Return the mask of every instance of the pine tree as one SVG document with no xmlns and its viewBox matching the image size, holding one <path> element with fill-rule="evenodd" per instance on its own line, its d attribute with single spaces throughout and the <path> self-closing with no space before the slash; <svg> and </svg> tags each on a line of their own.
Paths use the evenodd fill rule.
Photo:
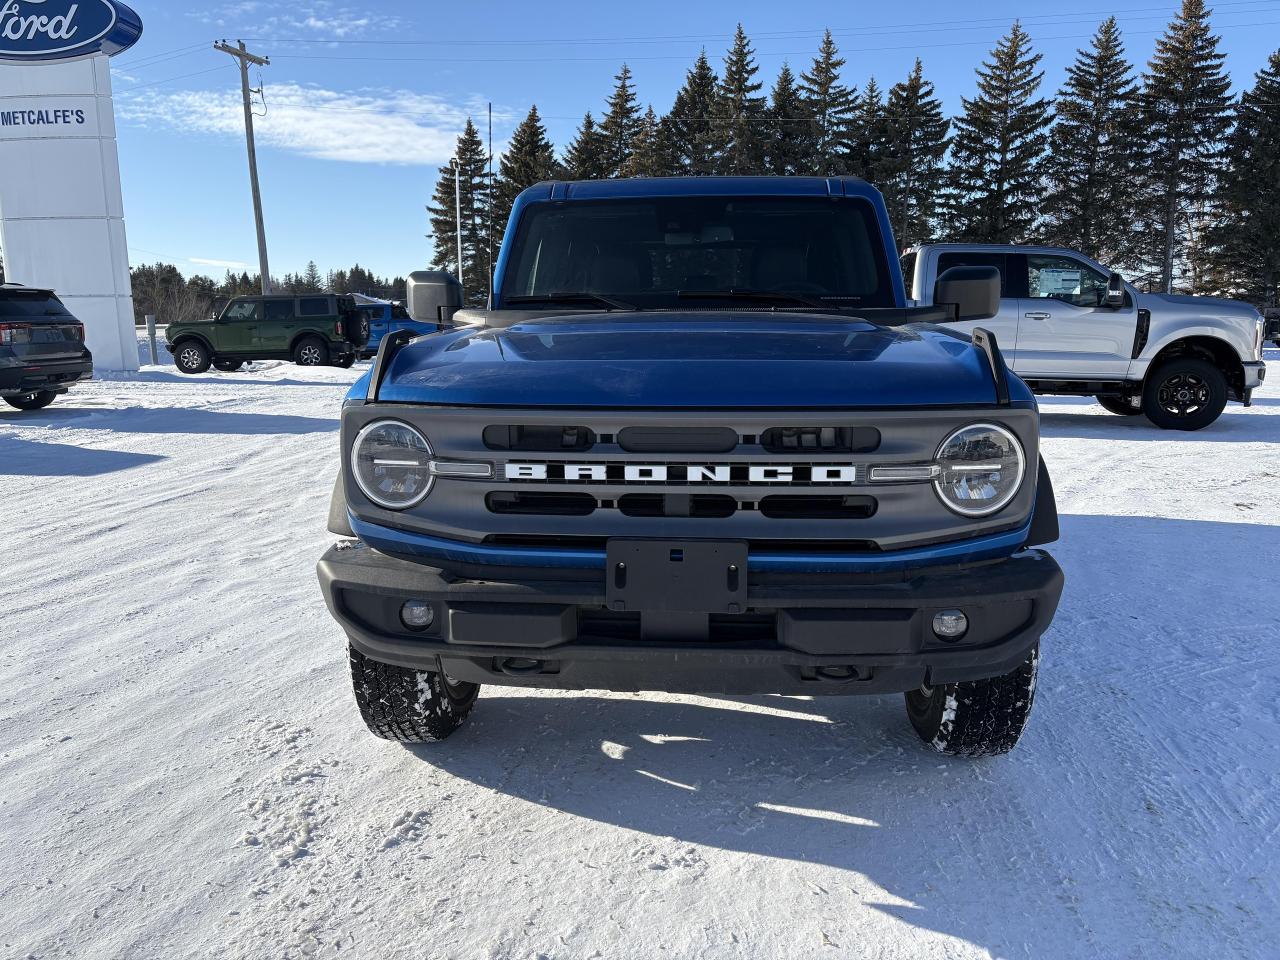
<svg viewBox="0 0 1280 960">
<path fill-rule="evenodd" d="M 814 124 L 811 135 L 813 155 L 807 173 L 820 176 L 832 176 L 843 172 L 852 117 L 858 103 L 856 91 L 840 83 L 840 72 L 846 61 L 838 55 L 838 49 L 829 30 L 827 30 L 809 71 L 801 74 L 800 92 Z"/>
<path fill-rule="evenodd" d="M 630 157 L 634 147 L 635 138 L 640 134 L 643 123 L 630 70 L 625 62 L 615 78 L 616 86 L 608 101 L 608 110 L 600 126 L 600 131 L 605 151 L 607 176 L 618 176 Z"/>
<path fill-rule="evenodd" d="M 764 84 L 755 79 L 759 69 L 751 46 L 742 26 L 738 23 L 733 44 L 726 55 L 719 93 L 719 112 L 723 123 L 720 130 L 723 146 L 720 156 L 719 169 L 723 174 L 760 174 L 764 167 L 764 140 L 760 122 L 765 116 L 765 98 L 758 95 Z"/>
<path fill-rule="evenodd" d="M 1153 241 L 1146 252 L 1149 261 L 1159 267 L 1161 290 L 1172 291 L 1175 264 L 1185 255 L 1190 232 L 1198 230 L 1197 208 L 1203 210 L 1214 191 L 1225 137 L 1230 126 L 1230 82 L 1223 70 L 1225 56 L 1218 51 L 1218 38 L 1211 33 L 1204 0 L 1183 0 L 1182 8 L 1158 41 L 1146 75 L 1141 96 L 1142 126 L 1147 149 L 1143 162 L 1148 172 L 1145 200 L 1147 230 L 1143 233 Z"/>
<path fill-rule="evenodd" d="M 810 114 L 789 65 L 784 62 L 771 92 L 765 127 L 764 153 L 767 172 L 776 175 L 794 175 L 807 173 L 812 162 L 815 145 Z"/>
<path fill-rule="evenodd" d="M 1036 70 L 1042 55 L 1031 52 L 1030 38 L 1017 21 L 978 69 L 978 95 L 973 99 L 962 99 L 962 115 L 955 119 L 950 172 L 950 228 L 954 239 L 975 242 L 1018 242 L 1030 237 L 1037 221 L 1050 119 L 1048 101 L 1036 96 L 1044 73 Z"/>
<path fill-rule="evenodd" d="M 595 123 L 591 113 L 587 112 L 574 140 L 569 145 L 561 163 L 566 177 L 576 180 L 589 180 L 604 179 L 609 175 L 607 150 L 600 129 Z"/>
<path fill-rule="evenodd" d="M 884 146 L 887 133 L 886 126 L 885 106 L 881 92 L 875 78 L 870 77 L 850 121 L 844 147 L 843 173 L 860 177 L 874 183 L 879 183 L 881 178 Z"/>
<path fill-rule="evenodd" d="M 1136 86 L 1114 16 L 1101 23 L 1088 50 L 1079 50 L 1056 101 L 1056 119 L 1050 135 L 1051 150 L 1047 163 L 1048 191 L 1042 205 L 1042 237 L 1048 242 L 1078 250 L 1106 264 L 1136 266 L 1137 208 L 1140 196 L 1137 145 L 1142 142 L 1136 115 Z"/>
<path fill-rule="evenodd" d="M 494 230 L 501 232 L 505 226 L 515 199 L 520 192 L 536 183 L 555 178 L 556 164 L 553 146 L 548 138 L 535 104 L 513 133 L 507 149 L 500 159 L 498 173 L 494 187 Z"/>
<path fill-rule="evenodd" d="M 890 90 L 884 112 L 880 164 L 876 183 L 884 193 L 894 231 L 900 250 L 932 238 L 935 232 L 939 200 L 945 189 L 945 169 L 943 161 L 948 145 L 949 121 L 944 118 L 940 101 L 935 97 L 933 84 L 923 78 L 921 61 L 917 59 L 907 79 L 894 85 Z"/>
<path fill-rule="evenodd" d="M 314 260 L 308 260 L 305 273 L 295 279 L 299 292 L 312 293 L 322 292 L 324 287 L 322 278 Z"/>
<path fill-rule="evenodd" d="M 478 131 L 469 117 L 464 130 L 459 137 L 456 150 L 457 182 L 461 202 L 463 281 L 466 303 L 480 305 L 486 301 L 489 291 L 489 198 L 490 188 L 487 169 L 488 158 Z M 431 234 L 435 249 L 431 267 L 456 273 L 458 260 L 455 213 L 455 169 L 453 164 L 441 167 L 433 204 L 429 207 Z M 357 281 L 358 264 L 349 274 L 349 282 L 354 286 Z"/>
<path fill-rule="evenodd" d="M 1254 86 L 1243 94 L 1236 112 L 1236 124 L 1227 148 L 1228 161 L 1221 182 L 1218 198 L 1222 218 L 1211 231 L 1214 264 L 1226 283 L 1226 293 L 1266 306 L 1280 306 L 1280 49 L 1270 56 L 1267 66 L 1256 74 Z"/>
<path fill-rule="evenodd" d="M 650 104 L 643 116 L 640 130 L 634 139 L 632 153 L 620 172 L 621 177 L 660 177 L 670 175 L 672 164 L 668 143 L 660 121 Z"/>
<path fill-rule="evenodd" d="M 677 94 L 671 110 L 663 122 L 667 130 L 675 164 L 675 172 L 690 175 L 706 175 L 714 173 L 718 168 L 720 137 L 720 126 L 717 120 L 721 113 L 719 106 L 719 80 L 709 63 L 704 49 L 687 74 L 684 85 Z"/>
</svg>

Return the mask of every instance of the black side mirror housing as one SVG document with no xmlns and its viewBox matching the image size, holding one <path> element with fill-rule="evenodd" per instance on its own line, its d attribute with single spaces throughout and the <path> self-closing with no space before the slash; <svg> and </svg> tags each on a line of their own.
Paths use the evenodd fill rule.
<svg viewBox="0 0 1280 960">
<path fill-rule="evenodd" d="M 442 271 L 415 271 L 408 276 L 406 287 L 406 309 L 413 320 L 436 324 L 441 329 L 451 325 L 454 313 L 463 306 L 463 291 L 461 283 L 452 274 Z"/>
<path fill-rule="evenodd" d="M 1109 277 L 1104 306 L 1117 310 L 1124 305 L 1126 294 L 1124 281 L 1120 274 L 1112 272 Z"/>
<path fill-rule="evenodd" d="M 947 270 L 939 276 L 935 284 L 933 301 L 935 305 L 951 306 L 955 312 L 955 321 L 978 321 L 993 318 L 999 313 L 1001 286 L 1000 275 L 997 268 L 988 266 L 956 266 Z"/>
</svg>

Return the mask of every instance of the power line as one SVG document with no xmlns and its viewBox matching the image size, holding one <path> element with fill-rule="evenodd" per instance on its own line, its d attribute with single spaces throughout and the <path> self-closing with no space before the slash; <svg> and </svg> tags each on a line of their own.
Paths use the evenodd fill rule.
<svg viewBox="0 0 1280 960">
<path fill-rule="evenodd" d="M 277 59 L 346 62 L 419 63 L 547 63 L 547 57 L 533 57 L 449 58 L 434 56 L 412 57 L 397 57 L 303 54 L 277 54 Z M 893 46 L 879 45 L 872 47 L 842 48 L 840 54 L 948 48 L 982 45 L 990 46 L 989 38 L 948 42 L 918 43 Z M 629 63 L 638 62 L 688 60 L 687 54 L 629 57 L 574 57 L 556 56 L 555 63 L 580 63 L 593 62 L 616 63 L 623 59 Z M 810 56 L 813 51 L 755 51 L 757 60 L 765 58 Z M 1280 20 L 1218 25 L 1216 30 L 1279 25 Z M 1070 34 L 1035 38 L 1037 44 L 1059 40 L 1089 40 L 1093 35 Z M 1126 31 L 1127 36 L 1161 34 L 1163 30 Z"/>
<path fill-rule="evenodd" d="M 143 89 L 181 80 L 204 75 L 223 70 L 223 65 L 222 65 L 198 72 L 185 74 L 137 85 L 133 85 L 122 89 L 120 92 L 125 93 L 132 92 Z"/>
<path fill-rule="evenodd" d="M 664 43 L 683 40 L 732 40 L 731 34 L 684 34 L 616 37 L 521 39 L 412 39 L 317 38 L 303 37 L 252 37 L 253 42 L 344 45 L 429 46 L 433 45 L 462 46 L 522 46 L 600 44 L 605 43 Z M 918 21 L 869 26 L 830 28 L 833 34 L 853 33 L 863 37 L 904 32 L 953 32 L 957 29 L 987 29 L 991 26 L 1010 23 L 1013 18 L 1025 24 L 1043 20 L 1045 26 L 1057 26 L 1086 20 L 1061 20 L 1065 17 L 1078 18 L 1118 14 L 1155 12 L 1161 14 L 1161 19 L 1168 16 L 1169 5 L 1117 9 L 1113 8 L 1026 16 L 934 21 L 928 26 L 921 26 Z M 810 36 L 820 36 L 827 27 L 798 30 L 752 32 L 751 39 L 789 39 Z M 1216 12 L 1225 7 L 1245 7 L 1251 9 L 1223 11 L 1247 13 L 1260 6 L 1275 7 L 1275 0 L 1224 0 L 1213 5 Z"/>
</svg>

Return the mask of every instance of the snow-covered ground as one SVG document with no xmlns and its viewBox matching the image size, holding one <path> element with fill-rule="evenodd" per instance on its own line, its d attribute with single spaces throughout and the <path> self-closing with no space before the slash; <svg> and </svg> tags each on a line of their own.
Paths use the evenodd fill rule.
<svg viewBox="0 0 1280 960">
<path fill-rule="evenodd" d="M 1248 411 L 1234 404 L 1212 429 L 1185 436 L 1110 415 L 1086 400 L 1045 401 L 1045 447 L 1063 515 L 1063 540 L 1053 548 L 1068 573 L 1063 607 L 1045 643 L 1036 713 L 1019 749 L 1001 760 L 953 762 L 925 750 L 907 724 L 900 698 L 820 699 L 540 693 L 487 687 L 468 727 L 444 744 L 409 751 L 366 734 L 351 699 L 342 636 L 326 612 L 314 576 L 336 462 L 335 419 L 343 389 L 362 369 L 305 371 L 285 363 L 190 379 L 153 366 L 134 378 L 89 383 L 41 413 L 0 410 L 0 496 L 5 528 L 0 598 L 0 956 L 111 958 L 251 957 L 608 958 L 1275 957 L 1280 935 L 1280 612 L 1280 352 L 1270 351 L 1270 383 Z"/>
</svg>

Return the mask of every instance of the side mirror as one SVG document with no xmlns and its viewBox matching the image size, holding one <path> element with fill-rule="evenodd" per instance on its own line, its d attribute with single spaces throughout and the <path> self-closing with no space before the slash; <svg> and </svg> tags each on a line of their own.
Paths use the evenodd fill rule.
<svg viewBox="0 0 1280 960">
<path fill-rule="evenodd" d="M 978 321 L 993 318 L 999 313 L 1001 284 L 999 271 L 993 266 L 957 266 L 946 270 L 936 281 L 933 300 L 935 305 L 951 306 L 955 312 L 955 321 Z"/>
<path fill-rule="evenodd" d="M 1109 277 L 1104 304 L 1107 308 L 1118 309 L 1124 305 L 1126 293 L 1123 279 L 1119 273 L 1112 272 Z"/>
<path fill-rule="evenodd" d="M 452 274 L 442 271 L 415 271 L 408 276 L 406 286 L 406 309 L 412 319 L 420 322 L 433 323 L 442 328 L 451 325 L 454 313 L 463 306 L 463 291 L 461 283 Z"/>
</svg>

